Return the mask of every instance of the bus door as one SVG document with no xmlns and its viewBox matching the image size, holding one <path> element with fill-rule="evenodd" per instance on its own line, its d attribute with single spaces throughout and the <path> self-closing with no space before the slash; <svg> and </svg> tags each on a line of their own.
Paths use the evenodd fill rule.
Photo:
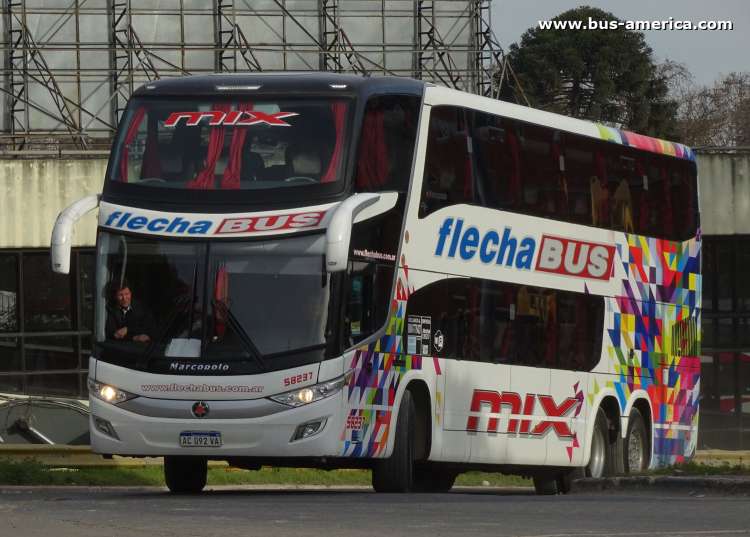
<svg viewBox="0 0 750 537">
<path fill-rule="evenodd" d="M 466 463 L 469 459 L 471 439 L 467 434 L 466 427 L 473 386 L 471 371 L 462 360 L 466 333 L 464 311 L 455 309 L 455 302 L 465 306 L 467 278 L 451 278 L 434 273 L 410 270 L 410 285 L 414 284 L 416 291 L 411 293 L 408 301 L 406 330 L 403 337 L 407 354 L 420 354 L 436 358 L 441 369 L 436 381 L 435 419 L 436 433 L 432 448 L 432 459 Z"/>
</svg>

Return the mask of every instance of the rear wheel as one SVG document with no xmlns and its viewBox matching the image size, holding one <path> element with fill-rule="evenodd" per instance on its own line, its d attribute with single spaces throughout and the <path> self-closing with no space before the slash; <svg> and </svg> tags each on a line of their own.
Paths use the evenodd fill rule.
<svg viewBox="0 0 750 537">
<path fill-rule="evenodd" d="M 647 469 L 649 465 L 650 451 L 649 437 L 646 428 L 642 415 L 638 409 L 633 409 L 630 414 L 629 419 L 627 433 L 624 444 L 626 448 L 624 461 L 626 473 L 638 473 Z"/>
<path fill-rule="evenodd" d="M 606 416 L 603 410 L 600 407 L 597 411 L 592 438 L 589 462 L 585 469 L 585 476 L 590 477 L 598 478 L 604 477 L 610 473 L 609 455 L 610 449 L 609 431 Z"/>
<path fill-rule="evenodd" d="M 458 474 L 454 472 L 442 470 L 423 469 L 413 470 L 413 489 L 415 492 L 432 493 L 446 493 L 450 491 L 454 484 Z"/>
<path fill-rule="evenodd" d="M 166 484 L 170 491 L 177 494 L 196 494 L 202 491 L 206 484 L 207 474 L 207 460 L 199 457 L 164 456 L 164 468 Z"/>
<path fill-rule="evenodd" d="M 409 391 L 405 391 L 399 409 L 397 420 L 394 447 L 391 457 L 375 461 L 372 473 L 372 485 L 376 492 L 383 493 L 403 493 L 410 492 L 413 487 L 412 441 L 413 437 L 412 420 L 415 413 L 413 407 L 413 401 Z"/>
</svg>

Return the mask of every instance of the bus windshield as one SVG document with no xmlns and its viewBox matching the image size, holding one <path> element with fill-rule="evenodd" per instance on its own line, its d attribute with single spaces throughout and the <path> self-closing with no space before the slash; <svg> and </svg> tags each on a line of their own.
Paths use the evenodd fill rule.
<svg viewBox="0 0 750 537">
<path fill-rule="evenodd" d="M 184 243 L 102 233 L 99 238 L 100 265 L 97 280 L 99 306 L 95 327 L 96 340 L 100 347 L 144 361 L 161 357 L 197 358 L 202 361 L 255 361 L 273 368 L 273 357 L 324 347 L 331 340 L 329 315 L 330 279 L 324 267 L 325 236 L 315 235 L 249 242 L 213 243 Z"/>
<path fill-rule="evenodd" d="M 310 99 L 304 100 L 180 100 L 132 99 L 113 148 L 108 179 L 113 182 L 161 188 L 211 190 L 260 189 L 286 188 L 315 183 L 335 183 L 342 180 L 341 165 L 345 156 L 345 130 L 349 103 L 341 100 Z"/>
</svg>

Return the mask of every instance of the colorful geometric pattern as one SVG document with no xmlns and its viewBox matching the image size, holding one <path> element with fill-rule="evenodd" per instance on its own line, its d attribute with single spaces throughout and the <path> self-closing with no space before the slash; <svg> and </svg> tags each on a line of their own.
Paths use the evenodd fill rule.
<svg viewBox="0 0 750 537">
<path fill-rule="evenodd" d="M 675 156 L 688 160 L 696 161 L 693 151 L 688 147 L 682 144 L 649 137 L 597 124 L 601 138 L 604 140 L 615 142 L 623 145 L 635 147 L 666 155 Z"/>
<path fill-rule="evenodd" d="M 396 297 L 392 302 L 391 317 L 385 335 L 371 344 L 356 351 L 349 368 L 355 370 L 345 395 L 349 404 L 355 407 L 349 414 L 354 417 L 363 416 L 363 429 L 345 429 L 342 438 L 344 445 L 344 455 L 354 457 L 378 457 L 384 454 L 392 417 L 392 408 L 395 403 L 395 396 L 403 376 L 409 371 L 422 369 L 424 361 L 433 362 L 437 375 L 442 374 L 438 359 L 414 355 L 403 354 L 402 339 L 406 306 L 409 294 L 408 283 L 404 286 L 403 281 L 408 282 L 408 267 L 399 270 Z M 380 410 L 372 410 L 373 406 L 386 406 L 391 408 Z"/>
<path fill-rule="evenodd" d="M 613 323 L 607 331 L 608 341 L 606 346 L 618 380 L 607 382 L 618 394 L 622 412 L 631 393 L 641 389 L 647 392 L 653 410 L 654 430 L 654 454 L 653 467 L 681 462 L 692 457 L 696 443 L 697 413 L 700 367 L 700 332 L 694 328 L 700 325 L 701 282 L 700 269 L 700 242 L 695 239 L 683 244 L 625 234 L 626 244 L 616 245 L 628 278 L 622 282 L 622 295 L 606 302 Z"/>
</svg>

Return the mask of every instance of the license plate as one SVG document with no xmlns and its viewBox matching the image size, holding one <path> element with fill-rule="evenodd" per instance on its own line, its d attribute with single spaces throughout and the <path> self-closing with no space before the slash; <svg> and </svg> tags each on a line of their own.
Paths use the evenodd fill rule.
<svg viewBox="0 0 750 537">
<path fill-rule="evenodd" d="M 217 432 L 182 432 L 180 435 L 180 442 L 181 446 L 190 447 L 217 447 L 222 445 L 221 433 Z"/>
</svg>

